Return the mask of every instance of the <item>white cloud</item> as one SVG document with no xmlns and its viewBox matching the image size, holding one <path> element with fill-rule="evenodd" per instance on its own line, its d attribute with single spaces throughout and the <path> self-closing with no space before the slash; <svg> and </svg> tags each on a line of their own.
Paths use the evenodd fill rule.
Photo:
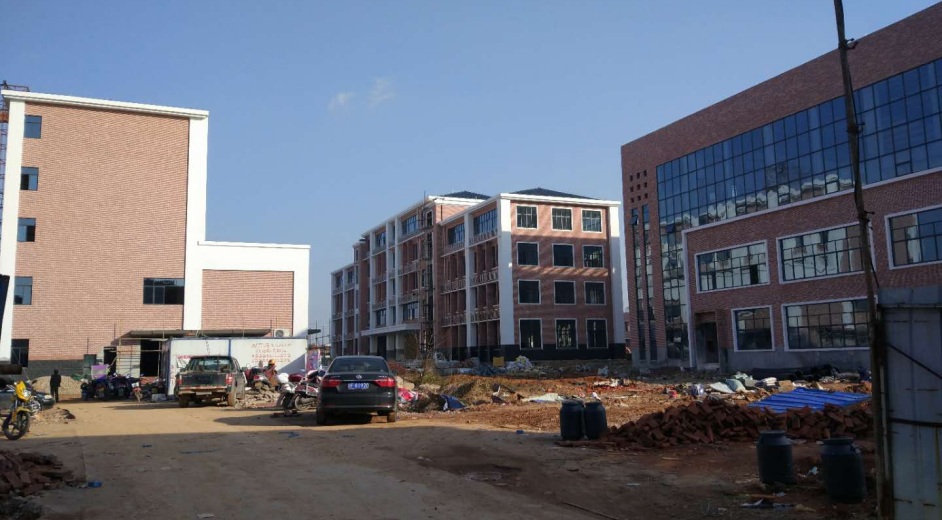
<svg viewBox="0 0 942 520">
<path fill-rule="evenodd" d="M 334 96 L 330 101 L 328 107 L 328 111 L 332 112 L 346 108 L 346 107 L 354 96 L 355 96 L 355 92 L 340 92 Z"/>
<path fill-rule="evenodd" d="M 369 93 L 368 102 L 370 107 L 374 107 L 378 105 L 391 100 L 395 98 L 396 94 L 391 80 L 387 78 L 379 78 L 374 80 L 373 84 Z"/>
</svg>

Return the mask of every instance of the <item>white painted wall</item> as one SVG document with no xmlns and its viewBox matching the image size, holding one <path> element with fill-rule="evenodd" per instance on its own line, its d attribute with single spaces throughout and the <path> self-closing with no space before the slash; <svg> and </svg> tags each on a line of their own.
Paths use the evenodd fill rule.
<svg viewBox="0 0 942 520">
<path fill-rule="evenodd" d="M 498 238 L 498 294 L 500 305 L 499 309 L 500 315 L 500 331 L 499 336 L 501 345 L 511 345 L 515 343 L 514 339 L 515 325 L 514 315 L 513 280 L 512 272 L 513 262 L 512 229 L 513 216 L 511 212 L 511 201 L 503 198 L 499 200 L 498 223 L 500 231 Z"/>
<path fill-rule="evenodd" d="M 624 236 L 621 232 L 621 225 L 623 220 L 619 206 L 611 206 L 609 210 L 608 220 L 610 227 L 610 242 L 609 246 L 610 256 L 611 287 L 614 333 L 613 338 L 615 343 L 625 343 L 625 321 L 624 317 L 625 307 L 625 298 L 627 294 L 627 274 L 626 261 L 624 256 L 625 248 Z"/>
<path fill-rule="evenodd" d="M 13 304 L 16 268 L 16 260 L 20 186 L 20 173 L 22 165 L 23 144 L 25 121 L 25 102 L 16 100 L 9 100 L 9 116 L 3 202 L 2 227 L 0 227 L 0 273 L 11 276 L 10 285 L 6 300 L 4 313 L 0 330 L 0 361 L 9 361 L 11 357 L 12 332 L 14 308 Z"/>
</svg>

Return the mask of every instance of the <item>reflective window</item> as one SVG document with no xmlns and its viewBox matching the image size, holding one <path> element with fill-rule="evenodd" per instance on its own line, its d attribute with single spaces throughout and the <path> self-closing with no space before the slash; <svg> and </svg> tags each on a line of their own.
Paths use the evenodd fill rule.
<svg viewBox="0 0 942 520">
<path fill-rule="evenodd" d="M 18 236 L 17 238 L 18 242 L 35 242 L 36 222 L 35 218 L 18 218 Z"/>
<path fill-rule="evenodd" d="M 587 344 L 588 348 L 608 348 L 607 325 L 606 320 L 602 319 L 587 319 Z"/>
<path fill-rule="evenodd" d="M 42 116 L 26 115 L 25 117 L 24 138 L 33 138 L 37 139 L 41 138 L 42 130 Z"/>
<path fill-rule="evenodd" d="M 553 266 L 573 267 L 574 263 L 573 246 L 566 244 L 553 244 Z"/>
<path fill-rule="evenodd" d="M 33 277 L 18 277 L 15 277 L 14 296 L 14 304 L 19 305 L 31 305 L 33 282 Z"/>
<path fill-rule="evenodd" d="M 893 264 L 898 266 L 932 262 L 942 260 L 942 208 L 936 208 L 890 218 L 890 227 L 892 246 Z"/>
<path fill-rule="evenodd" d="M 537 319 L 522 319 L 519 323 L 520 330 L 519 333 L 521 349 L 542 349 L 541 328 L 541 320 Z"/>
<path fill-rule="evenodd" d="M 143 296 L 143 304 L 184 304 L 184 279 L 152 278 L 145 278 L 143 286 L 144 291 Z"/>
<path fill-rule="evenodd" d="M 583 231 L 588 232 L 602 232 L 602 220 L 601 211 L 597 210 L 582 210 L 582 219 Z"/>
<path fill-rule="evenodd" d="M 10 362 L 13 364 L 17 364 L 23 367 L 28 367 L 29 351 L 29 339 L 12 339 L 11 348 L 11 357 Z"/>
<path fill-rule="evenodd" d="M 531 228 L 533 229 L 537 228 L 537 208 L 534 206 L 517 206 L 517 228 Z"/>
<path fill-rule="evenodd" d="M 700 291 L 708 291 L 763 284 L 769 283 L 766 247 L 765 242 L 697 255 L 697 269 L 700 282 Z"/>
<path fill-rule="evenodd" d="M 552 208 L 552 226 L 554 230 L 572 230 L 572 209 L 556 208 Z"/>
<path fill-rule="evenodd" d="M 21 190 L 30 191 L 36 191 L 38 188 L 38 179 L 39 169 L 35 167 L 21 167 Z"/>
<path fill-rule="evenodd" d="M 558 319 L 556 322 L 556 345 L 557 349 L 569 349 L 577 347 L 576 328 L 576 321 L 569 319 Z"/>
<path fill-rule="evenodd" d="M 540 304 L 540 282 L 536 280 L 518 280 L 518 303 L 525 304 Z"/>
<path fill-rule="evenodd" d="M 412 215 L 402 222 L 402 235 L 404 236 L 417 231 L 418 229 L 418 219 L 416 215 Z"/>
<path fill-rule="evenodd" d="M 778 242 L 782 260 L 783 280 L 787 281 L 813 278 L 862 271 L 861 246 L 858 225 L 848 226 L 782 239 Z"/>
<path fill-rule="evenodd" d="M 450 245 L 458 243 L 463 243 L 465 239 L 465 228 L 464 223 L 460 223 L 448 229 L 447 236 L 448 244 Z"/>
<path fill-rule="evenodd" d="M 785 306 L 785 312 L 787 332 L 788 350 L 812 349 L 864 348 L 868 347 L 868 320 L 867 303 L 865 299 L 851 300 L 825 303 Z"/>
<path fill-rule="evenodd" d="M 769 307 L 751 309 L 742 309 L 734 311 L 734 322 L 736 342 L 736 351 L 773 350 L 770 311 Z"/>
<path fill-rule="evenodd" d="M 517 245 L 517 265 L 539 265 L 538 244 L 534 243 L 518 242 Z"/>
<path fill-rule="evenodd" d="M 600 268 L 604 267 L 603 248 L 602 246 L 583 246 L 583 251 L 584 267 Z"/>
<path fill-rule="evenodd" d="M 497 226 L 497 212 L 495 208 L 477 216 L 473 220 L 474 234 L 475 236 L 496 230 Z"/>
<path fill-rule="evenodd" d="M 604 282 L 585 282 L 585 298 L 586 304 L 604 305 L 606 303 L 605 288 Z"/>
<path fill-rule="evenodd" d="M 575 282 L 563 281 L 554 281 L 555 299 L 555 304 L 575 304 Z"/>
</svg>

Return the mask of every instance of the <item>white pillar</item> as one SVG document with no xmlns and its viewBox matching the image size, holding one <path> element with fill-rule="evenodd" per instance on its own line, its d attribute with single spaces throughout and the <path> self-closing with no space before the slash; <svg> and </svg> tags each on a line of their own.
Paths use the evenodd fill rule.
<svg viewBox="0 0 942 520">
<path fill-rule="evenodd" d="M 12 334 L 14 307 L 14 290 L 15 286 L 20 184 L 20 174 L 22 166 L 23 144 L 25 124 L 25 102 L 10 100 L 5 174 L 3 198 L 2 228 L 0 228 L 0 273 L 11 276 L 0 333 L 0 360 L 11 360 Z"/>
<path fill-rule="evenodd" d="M 624 344 L 625 340 L 625 323 L 624 316 L 625 310 L 624 299 L 627 293 L 627 274 L 626 261 L 624 256 L 625 246 L 624 238 L 621 232 L 621 225 L 623 221 L 619 206 L 610 206 L 608 218 L 610 229 L 609 249 L 610 253 L 611 293 L 614 332 L 613 336 L 614 342 Z"/>
<path fill-rule="evenodd" d="M 498 242 L 498 290 L 500 306 L 499 336 L 501 345 L 509 345 L 514 344 L 515 323 L 514 316 L 513 281 L 513 253 L 512 234 L 513 216 L 511 212 L 511 201 L 507 199 L 499 199 L 498 223 L 500 231 Z"/>
</svg>

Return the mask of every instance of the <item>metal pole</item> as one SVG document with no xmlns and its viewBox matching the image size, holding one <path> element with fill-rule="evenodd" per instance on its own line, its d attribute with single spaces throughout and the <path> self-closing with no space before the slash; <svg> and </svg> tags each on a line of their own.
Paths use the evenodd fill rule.
<svg viewBox="0 0 942 520">
<path fill-rule="evenodd" d="M 889 520 L 894 518 L 891 467 L 886 436 L 884 402 L 885 397 L 884 384 L 886 350 L 884 344 L 881 318 L 877 307 L 874 288 L 874 268 L 872 262 L 869 232 L 870 214 L 866 211 L 863 198 L 859 156 L 859 138 L 860 128 L 856 121 L 856 113 L 853 95 L 853 86 L 847 51 L 853 49 L 855 42 L 846 40 L 842 0 L 834 0 L 839 47 L 838 48 L 843 81 L 848 137 L 854 186 L 854 200 L 858 221 L 868 308 L 868 341 L 870 349 L 872 380 L 872 405 L 874 420 L 877 503 L 878 518 Z"/>
</svg>

